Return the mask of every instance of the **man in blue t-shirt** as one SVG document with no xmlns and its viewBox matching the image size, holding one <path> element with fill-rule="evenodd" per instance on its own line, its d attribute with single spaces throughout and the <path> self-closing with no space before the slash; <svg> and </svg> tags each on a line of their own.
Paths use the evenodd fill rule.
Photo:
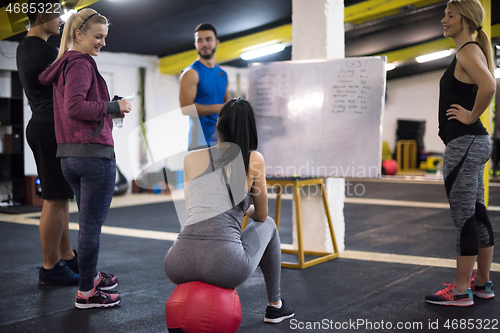
<svg viewBox="0 0 500 333">
<path fill-rule="evenodd" d="M 180 91 L 179 98 L 181 107 L 185 107 L 194 104 L 196 108 L 199 119 L 199 125 L 196 117 L 183 110 L 183 114 L 191 116 L 190 121 L 191 125 L 189 137 L 189 150 L 192 150 L 213 145 L 212 143 L 218 141 L 215 132 L 215 127 L 222 104 L 231 98 L 228 88 L 229 84 L 227 73 L 215 64 L 215 57 L 216 49 L 219 44 L 215 28 L 210 24 L 205 23 L 197 26 L 195 30 L 195 47 L 199 54 L 198 59 L 189 66 L 184 69 L 180 77 Z"/>
</svg>

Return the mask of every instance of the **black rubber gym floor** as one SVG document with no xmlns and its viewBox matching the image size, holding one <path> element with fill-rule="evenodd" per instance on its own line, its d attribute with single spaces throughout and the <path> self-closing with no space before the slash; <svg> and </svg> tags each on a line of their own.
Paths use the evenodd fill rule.
<svg viewBox="0 0 500 333">
<path fill-rule="evenodd" d="M 263 323 L 266 301 L 264 280 L 259 270 L 237 290 L 241 299 L 243 319 L 239 332 L 436 332 L 448 331 L 478 332 L 500 328 L 499 301 L 476 299 L 473 307 L 463 308 L 430 305 L 425 303 L 424 296 L 443 288 L 442 283 L 454 281 L 455 269 L 339 258 L 303 270 L 282 269 L 282 296 L 296 311 L 295 320 L 273 325 Z M 164 305 L 175 285 L 169 281 L 163 270 L 163 258 L 173 242 L 106 234 L 102 234 L 98 270 L 116 275 L 120 282 L 117 290 L 122 298 L 121 306 L 109 309 L 76 310 L 74 304 L 77 287 L 38 287 L 36 267 L 41 265 L 42 260 L 37 226 L 0 222 L 0 282 L 0 332 L 76 332 L 166 332 Z M 347 203 L 344 209 L 346 229 L 345 234 L 346 250 L 453 259 L 455 255 L 455 230 L 448 210 L 437 208 L 418 208 Z M 111 209 L 105 225 L 157 231 L 178 232 L 179 226 L 173 204 L 169 202 Z M 361 198 L 369 198 L 446 203 L 443 185 L 364 182 L 365 192 Z M 284 200 L 280 233 L 283 243 L 291 243 L 291 200 Z M 490 211 L 489 215 L 494 228 L 496 241 L 500 240 L 500 212 Z M 500 188 L 490 187 L 490 206 L 500 206 Z M 77 231 L 70 231 L 72 245 L 77 245 Z M 492 272 L 491 279 L 498 284 L 500 280 L 500 272 Z M 270 215 L 274 215 L 274 200 L 270 200 Z M 78 222 L 78 214 L 71 214 L 70 221 Z M 500 263 L 498 250 L 493 262 Z"/>
</svg>

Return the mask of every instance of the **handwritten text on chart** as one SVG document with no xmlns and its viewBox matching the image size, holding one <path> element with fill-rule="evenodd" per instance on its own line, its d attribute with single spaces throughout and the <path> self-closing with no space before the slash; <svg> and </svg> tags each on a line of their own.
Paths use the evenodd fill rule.
<svg viewBox="0 0 500 333">
<path fill-rule="evenodd" d="M 335 83 L 333 86 L 333 102 L 331 111 L 334 113 L 340 113 L 363 114 L 368 108 L 368 96 L 371 89 L 368 84 L 368 73 L 366 68 L 360 64 L 359 66 L 346 66 L 349 68 L 340 68 L 336 74 Z"/>
<path fill-rule="evenodd" d="M 257 115 L 268 117 L 284 117 L 287 111 L 287 105 L 288 85 L 290 78 L 290 74 L 287 72 L 268 72 L 267 70 L 264 70 L 256 72 L 255 93 L 256 100 L 253 106 Z"/>
</svg>

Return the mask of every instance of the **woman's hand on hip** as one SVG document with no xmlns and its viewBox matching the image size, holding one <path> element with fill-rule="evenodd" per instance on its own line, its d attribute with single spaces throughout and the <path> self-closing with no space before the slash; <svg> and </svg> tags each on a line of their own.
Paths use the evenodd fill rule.
<svg viewBox="0 0 500 333">
<path fill-rule="evenodd" d="M 457 104 L 452 104 L 450 109 L 447 110 L 446 115 L 448 116 L 448 120 L 455 119 L 459 121 L 464 124 L 469 125 L 473 124 L 476 120 L 477 119 L 472 119 L 472 112 L 468 110 Z"/>
</svg>

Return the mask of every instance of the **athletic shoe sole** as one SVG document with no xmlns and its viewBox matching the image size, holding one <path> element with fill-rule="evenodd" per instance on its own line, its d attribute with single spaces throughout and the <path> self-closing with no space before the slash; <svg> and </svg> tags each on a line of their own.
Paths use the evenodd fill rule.
<svg viewBox="0 0 500 333">
<path fill-rule="evenodd" d="M 473 300 L 467 301 L 455 302 L 457 301 L 434 301 L 426 300 L 426 302 L 433 304 L 440 305 L 455 306 L 459 306 L 464 307 L 471 306 L 474 304 Z"/>
<path fill-rule="evenodd" d="M 78 286 L 79 282 L 78 280 L 74 282 L 62 283 L 52 281 L 48 280 L 43 280 L 39 279 L 38 281 L 38 285 L 41 286 Z"/>
<path fill-rule="evenodd" d="M 264 320 L 264 322 L 269 323 L 279 323 L 286 319 L 293 317 L 295 313 L 294 313 L 290 315 L 277 318 L 269 318 L 265 317 Z"/>
<path fill-rule="evenodd" d="M 120 300 L 117 301 L 112 303 L 102 304 L 99 303 L 83 304 L 75 302 L 75 307 L 76 307 L 80 309 L 100 308 L 103 307 L 110 307 L 118 305 L 120 302 Z"/>
<path fill-rule="evenodd" d="M 495 297 L 495 294 L 493 293 L 483 293 L 479 291 L 472 291 L 473 295 L 474 295 L 480 298 L 485 299 L 490 299 Z"/>
</svg>

